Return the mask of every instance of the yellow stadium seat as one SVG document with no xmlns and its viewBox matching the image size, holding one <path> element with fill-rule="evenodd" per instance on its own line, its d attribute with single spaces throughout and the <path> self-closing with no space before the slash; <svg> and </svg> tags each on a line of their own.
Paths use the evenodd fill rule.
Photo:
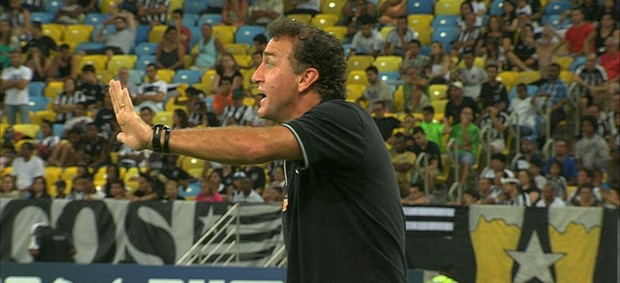
<svg viewBox="0 0 620 283">
<path fill-rule="evenodd" d="M 570 85 L 573 81 L 573 73 L 567 70 L 564 70 L 560 72 L 560 79 L 561 79 L 568 85 Z"/>
<path fill-rule="evenodd" d="M 364 91 L 365 91 L 366 87 L 365 85 L 357 84 L 352 84 L 348 83 L 346 86 L 347 93 L 346 100 L 348 101 L 355 102 L 358 98 L 362 96 Z"/>
<path fill-rule="evenodd" d="M 94 26 L 88 25 L 67 25 L 63 35 L 63 41 L 71 42 L 77 45 L 77 44 L 90 41 L 91 35 L 94 29 Z"/>
<path fill-rule="evenodd" d="M 431 101 L 448 99 L 448 93 L 447 95 L 448 85 L 442 84 L 432 84 L 434 85 L 430 85 L 428 90 L 430 98 Z"/>
<path fill-rule="evenodd" d="M 443 99 L 439 100 L 433 100 L 432 99 L 431 104 L 434 109 L 435 113 L 439 113 L 444 114 L 446 105 L 447 104 L 449 100 L 447 99 Z"/>
<path fill-rule="evenodd" d="M 250 47 L 248 44 L 233 43 L 229 43 L 224 46 L 226 52 L 230 53 L 234 55 L 247 55 Z"/>
<path fill-rule="evenodd" d="M 516 80 L 519 73 L 514 71 L 503 71 L 498 74 L 497 79 L 499 81 L 503 83 L 506 88 L 506 89 L 509 93 L 511 90 L 515 85 Z"/>
<path fill-rule="evenodd" d="M 163 35 L 168 27 L 167 25 L 155 25 L 157 26 L 153 26 L 149 32 L 148 37 L 148 41 L 151 42 L 155 43 L 159 43 L 163 37 Z"/>
<path fill-rule="evenodd" d="M 65 28 L 65 26 L 60 24 L 55 24 L 50 23 L 46 24 L 42 24 L 42 33 L 50 37 L 57 43 L 61 42 L 63 39 L 63 35 Z"/>
<path fill-rule="evenodd" d="M 102 82 L 107 84 L 110 80 L 114 79 L 117 73 L 113 71 L 107 70 L 98 70 L 96 73 L 97 79 Z"/>
<path fill-rule="evenodd" d="M 385 40 L 390 32 L 394 29 L 394 26 L 385 26 L 380 29 L 380 33 L 383 39 Z"/>
<path fill-rule="evenodd" d="M 213 36 L 214 36 L 220 40 L 223 45 L 234 43 L 234 39 L 237 27 L 233 26 L 217 25 L 213 27 Z"/>
<path fill-rule="evenodd" d="M 67 187 L 70 188 L 70 183 L 72 183 L 73 179 L 77 176 L 78 172 L 78 167 L 76 166 L 69 166 L 71 167 L 67 167 L 63 170 L 61 178 L 67 183 Z"/>
<path fill-rule="evenodd" d="M 340 16 L 343 8 L 347 1 L 343 0 L 323 0 L 321 4 L 321 13 L 333 14 L 336 15 Z"/>
<path fill-rule="evenodd" d="M 460 10 L 461 0 L 442 0 L 437 2 L 436 1 L 434 12 L 435 10 L 435 15 L 458 15 L 460 14 Z"/>
<path fill-rule="evenodd" d="M 194 60 L 192 56 L 190 55 L 184 55 L 184 64 L 186 68 L 189 68 L 189 66 L 193 66 L 194 64 Z"/>
<path fill-rule="evenodd" d="M 100 9 L 102 13 L 109 13 L 111 12 L 111 8 L 116 6 L 117 0 L 101 0 L 100 2 L 99 0 Z"/>
<path fill-rule="evenodd" d="M 196 168 L 200 168 L 200 169 L 204 168 L 205 162 L 204 160 L 199 159 L 187 156 L 181 156 L 177 161 L 179 167 L 187 172 L 190 169 Z"/>
<path fill-rule="evenodd" d="M 180 109 L 186 112 L 188 112 L 187 107 L 184 105 L 177 105 L 174 103 L 175 99 L 169 99 L 164 106 L 164 110 L 167 111 L 172 112 L 177 109 Z"/>
<path fill-rule="evenodd" d="M 123 178 L 124 183 L 126 187 L 129 191 L 133 191 L 137 189 L 139 185 L 137 178 L 140 176 L 140 170 L 136 167 L 132 167 L 128 169 Z"/>
<path fill-rule="evenodd" d="M 402 61 L 402 57 L 398 56 L 378 56 L 375 60 L 373 64 L 375 66 L 376 66 L 380 73 L 381 72 L 396 72 L 400 70 L 400 68 Z"/>
<path fill-rule="evenodd" d="M 562 71 L 566 71 L 570 69 L 570 66 L 574 60 L 574 58 L 570 56 L 562 56 L 564 57 L 559 57 L 555 58 L 554 62 L 560 65 Z"/>
<path fill-rule="evenodd" d="M 95 68 L 96 72 L 104 70 L 106 70 L 107 58 L 108 60 L 107 56 L 103 55 L 85 55 L 80 58 L 79 63 L 79 69 L 81 70 L 82 67 L 86 65 L 91 65 Z"/>
<path fill-rule="evenodd" d="M 36 139 L 38 134 L 40 130 L 40 126 L 35 124 L 14 124 L 12 128 L 14 132 L 18 132 L 22 134 L 31 138 Z"/>
<path fill-rule="evenodd" d="M 393 104 L 395 113 L 402 112 L 405 110 L 405 104 L 404 89 L 402 85 L 399 85 L 394 94 Z"/>
<path fill-rule="evenodd" d="M 518 75 L 515 80 L 515 85 L 517 85 L 521 83 L 523 83 L 527 85 L 535 82 L 539 80 L 540 80 L 541 76 L 539 71 L 523 71 L 518 73 Z"/>
<path fill-rule="evenodd" d="M 170 126 L 173 124 L 173 112 L 167 111 L 163 111 L 161 112 L 157 112 L 154 117 L 153 119 L 153 123 L 156 124 L 162 124 Z"/>
<path fill-rule="evenodd" d="M 135 64 L 138 59 L 136 55 L 113 55 L 109 60 L 107 63 L 107 70 L 117 73 L 121 68 L 134 69 L 135 65 Z M 108 81 L 103 81 L 106 82 Z"/>
<path fill-rule="evenodd" d="M 59 94 L 64 91 L 64 81 L 52 81 L 48 83 L 47 84 L 44 90 L 44 95 L 52 100 Z"/>
<path fill-rule="evenodd" d="M 251 57 L 250 55 L 240 54 L 233 54 L 233 57 L 239 66 L 246 67 L 250 65 L 251 63 Z"/>
<path fill-rule="evenodd" d="M 10 128 L 10 125 L 7 123 L 2 122 L 1 124 L 0 122 L 0 137 L 4 137 L 5 132 Z"/>
<path fill-rule="evenodd" d="M 304 23 L 311 23 L 312 17 L 311 15 L 307 14 L 290 14 L 286 16 L 286 18 L 291 20 L 298 21 Z"/>
<path fill-rule="evenodd" d="M 361 70 L 354 70 L 350 72 L 349 73 L 347 79 L 347 84 L 356 84 L 360 85 L 365 86 L 369 83 L 366 76 L 366 72 Z"/>
<path fill-rule="evenodd" d="M 339 15 L 336 14 L 320 13 L 314 16 L 311 21 L 312 24 L 320 29 L 324 29 L 325 27 L 334 26 L 336 25 L 339 20 Z"/>
<path fill-rule="evenodd" d="M 158 69 L 157 72 L 157 77 L 161 80 L 167 83 L 171 83 L 173 78 L 175 74 L 175 71 L 170 69 Z"/>
<path fill-rule="evenodd" d="M 428 29 L 430 29 L 432 21 L 435 17 L 431 14 L 414 14 L 407 16 L 408 24 L 408 26 L 414 30 L 414 31 L 418 31 Z"/>
<path fill-rule="evenodd" d="M 44 177 L 46 181 L 47 185 L 47 191 L 50 196 L 55 197 L 57 194 L 56 185 L 55 185 L 57 181 L 61 179 L 62 173 L 62 169 L 61 167 L 53 166 L 46 166 L 45 169 L 45 173 Z"/>
<path fill-rule="evenodd" d="M 347 27 L 341 26 L 329 26 L 331 27 L 327 27 L 323 28 L 324 31 L 335 36 L 337 38 L 341 40 L 343 40 L 346 38 L 347 32 L 348 32 Z"/>
<path fill-rule="evenodd" d="M 191 168 L 186 172 L 194 178 L 196 179 L 200 179 L 204 170 L 203 168 Z"/>
<path fill-rule="evenodd" d="M 50 109 L 51 110 L 46 110 L 34 112 L 34 115 L 31 115 L 31 122 L 38 125 L 44 120 L 50 121 L 52 122 L 56 121 L 57 113 Z M 48 109 L 52 107 L 51 103 L 48 107 Z"/>
<path fill-rule="evenodd" d="M 414 33 L 422 45 L 427 46 L 431 44 L 431 35 L 432 33 L 431 28 L 427 28 L 429 29 L 414 30 Z"/>
<path fill-rule="evenodd" d="M 359 70 L 364 71 L 368 67 L 372 65 L 374 61 L 374 57 L 369 55 L 352 55 L 354 56 L 350 56 L 347 60 L 347 71 Z"/>
<path fill-rule="evenodd" d="M 213 84 L 214 79 L 216 75 L 216 71 L 213 69 L 209 69 L 211 70 L 207 70 L 203 75 L 201 79 L 201 84 L 204 84 L 205 90 L 205 94 L 210 95 Z"/>
</svg>

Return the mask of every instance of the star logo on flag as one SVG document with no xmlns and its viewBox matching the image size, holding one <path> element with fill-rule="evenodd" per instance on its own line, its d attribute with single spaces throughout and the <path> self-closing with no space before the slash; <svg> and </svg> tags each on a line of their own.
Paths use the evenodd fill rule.
<svg viewBox="0 0 620 283">
<path fill-rule="evenodd" d="M 514 283 L 528 282 L 533 279 L 536 278 L 543 282 L 554 282 L 553 276 L 551 274 L 549 267 L 566 255 L 559 253 L 545 253 L 543 250 L 537 233 L 534 231 L 526 248 L 525 251 L 506 251 L 511 258 L 519 264 L 518 270 L 513 280 Z"/>
</svg>

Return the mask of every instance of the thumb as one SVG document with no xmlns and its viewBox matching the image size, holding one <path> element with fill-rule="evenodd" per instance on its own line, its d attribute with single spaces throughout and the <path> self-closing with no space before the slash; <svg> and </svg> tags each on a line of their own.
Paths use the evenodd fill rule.
<svg viewBox="0 0 620 283">
<path fill-rule="evenodd" d="M 123 143 L 127 142 L 126 141 L 126 136 L 124 132 L 120 132 L 119 134 L 118 132 L 117 139 L 117 140 L 122 142 Z"/>
</svg>

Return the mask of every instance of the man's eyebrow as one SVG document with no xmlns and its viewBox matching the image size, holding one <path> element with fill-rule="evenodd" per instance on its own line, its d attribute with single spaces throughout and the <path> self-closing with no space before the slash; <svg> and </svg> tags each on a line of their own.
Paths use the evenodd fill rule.
<svg viewBox="0 0 620 283">
<path fill-rule="evenodd" d="M 263 56 L 267 56 L 274 57 L 277 55 L 275 53 L 268 51 L 264 51 L 263 54 Z"/>
</svg>

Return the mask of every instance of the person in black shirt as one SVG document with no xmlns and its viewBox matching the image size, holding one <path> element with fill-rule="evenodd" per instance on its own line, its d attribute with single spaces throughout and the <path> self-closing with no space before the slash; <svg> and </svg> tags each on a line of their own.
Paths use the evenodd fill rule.
<svg viewBox="0 0 620 283">
<path fill-rule="evenodd" d="M 51 227 L 47 224 L 38 223 L 33 225 L 31 240 L 29 247 L 29 253 L 33 256 L 35 261 L 40 262 L 74 262 L 73 256 L 76 252 L 76 251 L 73 245 L 71 237 L 66 233 Z"/>
<path fill-rule="evenodd" d="M 30 33 L 32 38 L 28 42 L 23 48 L 24 53 L 25 52 L 29 51 L 30 48 L 35 47 L 39 48 L 41 51 L 43 56 L 47 58 L 51 51 L 55 51 L 57 49 L 57 45 L 55 41 L 50 37 L 43 34 L 42 30 L 42 26 L 41 22 L 36 21 L 31 23 Z"/>
<path fill-rule="evenodd" d="M 376 101 L 372 106 L 372 112 L 374 115 L 373 119 L 375 122 L 384 140 L 387 141 L 392 135 L 393 130 L 401 126 L 401 121 L 391 116 L 385 116 L 386 110 L 386 103 L 383 101 Z"/>
<path fill-rule="evenodd" d="M 461 81 L 456 81 L 451 84 L 448 90 L 450 96 L 450 100 L 446 105 L 445 112 L 445 116 L 450 122 L 451 126 L 460 122 L 460 114 L 462 110 L 467 107 L 471 108 L 473 112 L 474 116 L 474 122 L 479 117 L 480 111 L 477 103 L 471 98 L 463 95 L 463 85 Z"/>
<path fill-rule="evenodd" d="M 482 108 L 486 108 L 489 106 L 493 106 L 497 108 L 497 110 L 501 112 L 506 110 L 509 104 L 508 99 L 506 87 L 500 82 L 496 79 L 498 74 L 498 66 L 494 64 L 489 64 L 486 68 L 487 73 L 488 81 L 482 84 L 480 93 L 479 98 L 482 104 Z"/>
<path fill-rule="evenodd" d="M 97 79 L 95 67 L 91 65 L 86 65 L 82 67 L 81 74 L 81 82 L 78 88 L 83 94 L 86 100 L 87 105 L 89 110 L 96 110 L 100 109 L 103 105 L 104 87 L 102 83 Z"/>
<path fill-rule="evenodd" d="M 160 131 L 162 126 L 154 125 L 155 130 L 138 118 L 128 92 L 116 81 L 110 82 L 110 93 L 122 132 L 118 135 L 119 140 L 136 150 L 149 149 L 231 164 L 253 164 L 276 160 L 286 160 L 286 182 L 282 207 L 284 239 L 288 254 L 287 282 L 407 282 L 407 265 L 405 255 L 405 224 L 396 177 L 381 135 L 368 112 L 358 105 L 345 101 L 346 64 L 342 44 L 338 39 L 313 26 L 288 19 L 271 22 L 268 28 L 271 40 L 265 50 L 263 60 L 252 77 L 265 97 L 260 101 L 259 116 L 279 124 L 271 127 L 226 127 L 176 130 L 166 133 Z"/>
<path fill-rule="evenodd" d="M 434 178 L 440 174 L 442 170 L 441 155 L 440 149 L 438 145 L 433 142 L 428 140 L 424 131 L 421 127 L 415 127 L 413 130 L 413 137 L 415 142 L 411 150 L 415 153 L 418 158 L 420 158 L 421 154 L 424 153 L 427 160 L 423 160 L 421 164 L 427 164 L 426 171 L 426 176 L 423 176 L 423 178 L 428 178 L 429 189 L 434 187 Z"/>
</svg>

